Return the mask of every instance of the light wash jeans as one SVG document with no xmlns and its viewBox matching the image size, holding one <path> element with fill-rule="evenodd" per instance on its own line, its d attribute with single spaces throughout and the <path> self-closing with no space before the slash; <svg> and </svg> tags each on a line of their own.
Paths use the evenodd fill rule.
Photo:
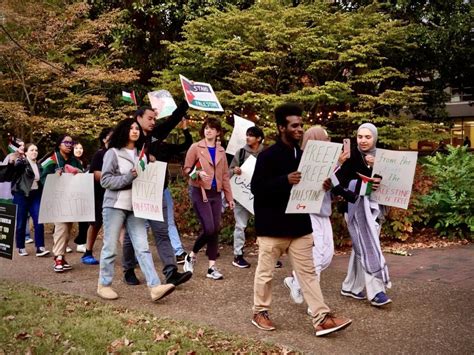
<svg viewBox="0 0 474 355">
<path fill-rule="evenodd" d="M 176 256 L 183 254 L 185 251 L 182 245 L 180 238 L 179 233 L 176 226 L 174 216 L 174 205 L 171 193 L 168 187 L 164 191 L 164 198 L 166 202 L 167 206 L 168 226 L 168 233 L 174 252 Z"/>
<path fill-rule="evenodd" d="M 111 286 L 114 274 L 114 264 L 117 253 L 117 245 L 122 225 L 125 225 L 126 229 L 131 240 L 141 270 L 145 277 L 149 287 L 153 287 L 161 284 L 154 266 L 152 255 L 149 249 L 144 219 L 135 217 L 132 211 L 123 210 L 109 207 L 103 207 L 103 213 L 104 240 L 100 258 L 100 263 L 99 284 L 106 286 Z"/>
<path fill-rule="evenodd" d="M 248 210 L 239 203 L 235 202 L 234 212 L 235 222 L 236 220 L 233 236 L 234 256 L 243 255 L 243 249 L 245 242 L 245 228 L 247 227 L 248 221 L 252 215 Z"/>
</svg>

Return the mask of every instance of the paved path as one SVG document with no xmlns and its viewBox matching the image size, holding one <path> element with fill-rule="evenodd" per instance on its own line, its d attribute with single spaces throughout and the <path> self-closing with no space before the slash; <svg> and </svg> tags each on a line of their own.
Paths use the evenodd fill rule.
<svg viewBox="0 0 474 355">
<path fill-rule="evenodd" d="M 336 256 L 330 268 L 323 273 L 321 284 L 326 301 L 335 312 L 350 317 L 354 320 L 353 325 L 345 331 L 323 338 L 314 337 L 309 320 L 305 313 L 305 306 L 291 303 L 282 281 L 290 272 L 288 260 L 282 257 L 284 268 L 276 270 L 271 316 L 278 330 L 272 332 L 263 332 L 250 325 L 252 297 L 252 286 L 256 260 L 256 255 L 248 255 L 253 268 L 241 270 L 231 267 L 231 249 L 226 247 L 221 251 L 222 257 L 217 261 L 226 278 L 221 281 L 213 281 L 205 278 L 206 262 L 203 254 L 199 255 L 197 269 L 193 279 L 158 304 L 150 303 L 145 285 L 130 287 L 120 281 L 121 271 L 117 264 L 114 286 L 121 297 L 114 304 L 151 312 L 156 315 L 213 327 L 252 338 L 284 345 L 288 348 L 316 354 L 395 354 L 399 353 L 442 354 L 474 354 L 474 297 L 474 245 L 440 249 L 413 250 L 410 257 L 386 254 L 394 287 L 388 293 L 395 303 L 385 309 L 372 308 L 366 301 L 358 301 L 339 296 L 340 284 L 344 277 L 348 256 Z M 52 258 L 21 257 L 15 256 L 13 261 L 0 258 L 0 278 L 42 286 L 51 290 L 75 294 L 94 299 L 99 299 L 95 294 L 98 272 L 98 267 L 79 264 L 80 254 L 72 253 L 67 258 L 75 269 L 63 274 L 55 274 L 52 270 Z M 28 250 L 32 252 L 33 246 L 27 245 Z"/>
</svg>

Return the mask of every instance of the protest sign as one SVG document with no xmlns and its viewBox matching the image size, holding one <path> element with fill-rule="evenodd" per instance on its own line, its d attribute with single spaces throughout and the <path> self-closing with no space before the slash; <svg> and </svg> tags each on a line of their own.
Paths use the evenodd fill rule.
<svg viewBox="0 0 474 355">
<path fill-rule="evenodd" d="M 133 181 L 132 188 L 132 204 L 135 217 L 159 221 L 164 221 L 162 204 L 163 196 L 164 182 L 166 173 L 167 163 L 159 161 L 155 161 L 146 165 L 144 170 L 140 169 L 137 169 L 138 177 Z"/>
<path fill-rule="evenodd" d="M 87 173 L 80 173 L 75 175 L 64 173 L 60 176 L 54 173 L 47 176 L 41 199 L 39 218 L 39 223 L 74 222 L 95 222 L 93 174 Z"/>
<path fill-rule="evenodd" d="M 234 128 L 232 132 L 231 137 L 228 143 L 226 151 L 227 154 L 234 155 L 241 148 L 246 145 L 246 133 L 248 128 L 256 125 L 252 122 L 234 114 Z"/>
<path fill-rule="evenodd" d="M 157 119 L 165 117 L 170 116 L 177 107 L 177 106 L 170 93 L 166 90 L 159 90 L 157 91 L 149 92 L 148 97 L 150 101 L 151 106 L 157 113 Z"/>
<path fill-rule="evenodd" d="M 380 204 L 383 205 L 407 209 L 410 198 L 417 160 L 417 152 L 403 151 L 393 151 L 377 148 L 373 170 L 373 175 L 377 174 L 383 177 L 380 186 L 376 191 L 372 193 L 371 198 Z"/>
<path fill-rule="evenodd" d="M 322 141 L 309 140 L 306 145 L 298 169 L 302 176 L 300 183 L 292 187 L 290 198 L 287 206 L 286 213 L 319 213 L 325 193 L 322 186 L 325 179 L 330 177 L 336 166 L 336 164 L 342 149 L 342 144 Z"/>
<path fill-rule="evenodd" d="M 233 197 L 237 201 L 245 208 L 251 213 L 254 214 L 253 204 L 254 200 L 254 197 L 251 191 L 251 180 L 255 169 L 256 159 L 254 156 L 249 156 L 241 167 L 241 175 L 234 174 L 230 180 Z"/>
<path fill-rule="evenodd" d="M 180 78 L 184 93 L 185 93 L 185 97 L 190 107 L 194 109 L 206 111 L 224 111 L 210 84 L 206 83 L 191 81 L 180 74 Z"/>
<path fill-rule="evenodd" d="M 14 239 L 16 230 L 16 221 L 17 205 L 8 203 L 0 203 L 0 257 L 3 257 L 12 260 L 13 254 Z"/>
</svg>

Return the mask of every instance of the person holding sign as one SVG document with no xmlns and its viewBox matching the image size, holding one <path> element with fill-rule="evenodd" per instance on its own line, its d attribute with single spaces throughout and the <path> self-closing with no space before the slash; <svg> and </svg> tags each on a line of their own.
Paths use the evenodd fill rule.
<svg viewBox="0 0 474 355">
<path fill-rule="evenodd" d="M 48 174 L 56 173 L 60 175 L 65 172 L 74 174 L 82 172 L 83 168 L 81 163 L 75 158 L 72 151 L 74 144 L 73 138 L 67 134 L 61 136 L 57 142 L 54 151 L 52 155 L 41 163 L 43 170 L 41 176 L 41 184 L 44 186 L 45 181 Z M 53 269 L 57 273 L 73 269 L 67 262 L 64 257 L 69 240 L 71 235 L 73 224 L 72 222 L 59 222 L 54 223 L 53 246 L 53 251 L 55 263 Z"/>
<path fill-rule="evenodd" d="M 332 227 L 330 219 L 332 208 L 331 204 L 332 200 L 332 196 L 330 191 L 326 191 L 322 204 L 320 213 L 311 213 L 310 215 L 313 232 L 313 236 L 314 244 L 312 249 L 313 261 L 318 279 L 320 281 L 321 272 L 329 266 L 332 260 L 334 253 L 334 244 Z M 293 270 L 292 277 L 284 278 L 284 284 L 290 291 L 290 295 L 293 301 L 299 304 L 303 303 L 302 291 L 295 272 Z M 327 131 L 321 126 L 317 125 L 310 128 L 304 133 L 302 147 L 303 151 L 306 145 L 309 140 L 330 141 Z M 338 161 L 338 166 L 340 166 L 349 158 L 349 152 L 345 151 L 340 154 Z"/>
<path fill-rule="evenodd" d="M 184 148 L 176 145 L 169 145 L 164 141 L 171 131 L 181 122 L 187 111 L 188 107 L 187 103 L 183 101 L 169 118 L 163 119 L 156 121 L 156 112 L 150 107 L 143 107 L 135 112 L 134 117 L 137 122 L 143 131 L 145 144 L 145 152 L 149 161 L 161 161 L 167 163 L 172 156 L 178 151 Z M 180 273 L 178 269 L 176 257 L 170 238 L 168 228 L 168 207 L 166 198 L 163 196 L 162 203 L 164 221 L 147 220 L 152 229 L 158 254 L 163 264 L 163 273 L 166 278 L 167 283 L 171 283 L 177 286 L 186 282 L 192 277 L 192 273 L 188 272 Z M 136 259 L 130 238 L 126 232 L 124 239 L 123 246 L 123 255 L 122 264 L 124 271 L 124 281 L 129 285 L 138 285 L 139 281 L 134 272 L 134 268 L 136 264 Z M 168 171 L 166 171 L 164 186 L 165 191 L 168 187 Z M 185 145 L 190 145 L 188 140 Z"/>
<path fill-rule="evenodd" d="M 347 275 L 342 285 L 341 294 L 359 300 L 369 299 L 373 306 L 380 307 L 392 302 L 386 294 L 386 288 L 390 288 L 391 284 L 386 263 L 380 245 L 379 236 L 381 227 L 379 222 L 382 217 L 382 212 L 379 204 L 370 199 L 370 191 L 374 191 L 379 187 L 380 179 L 370 179 L 374 163 L 378 133 L 377 129 L 372 123 L 364 123 L 357 129 L 357 148 L 352 151 L 350 157 L 335 174 L 341 186 L 337 186 L 332 190 L 337 194 L 342 193 L 341 189 L 350 189 L 355 195 L 348 204 L 345 216 L 353 246 L 349 263 Z M 367 296 L 363 291 L 365 286 Z M 347 194 L 346 200 L 350 199 Z"/>
<path fill-rule="evenodd" d="M 235 206 L 230 185 L 227 161 L 224 148 L 217 144 L 217 138 L 222 132 L 220 121 L 214 118 L 209 118 L 204 121 L 201 131 L 202 140 L 193 144 L 187 152 L 183 169 L 184 173 L 189 175 L 190 195 L 193 207 L 201 223 L 202 232 L 195 242 L 192 251 L 185 257 L 184 270 L 193 272 L 197 254 L 203 246 L 207 244 L 207 254 L 209 262 L 209 266 L 206 277 L 218 281 L 224 277 L 216 268 L 216 260 L 218 252 L 218 235 L 220 228 L 222 209 L 221 190 L 223 192 L 231 210 Z"/>
<path fill-rule="evenodd" d="M 13 203 L 17 205 L 16 241 L 19 255 L 24 256 L 28 255 L 25 248 L 25 229 L 28 223 L 28 212 L 31 216 L 34 224 L 34 234 L 36 250 L 36 256 L 46 256 L 51 252 L 45 249 L 44 236 L 44 225 L 38 223 L 39 212 L 41 199 L 42 187 L 40 182 L 41 166 L 36 159 L 38 155 L 38 149 L 36 145 L 30 143 L 25 146 L 25 158 L 19 157 L 15 163 L 15 178 L 12 182 L 11 189 L 13 197 Z"/>
<path fill-rule="evenodd" d="M 299 105 L 287 103 L 276 107 L 275 115 L 279 138 L 276 143 L 258 155 L 255 169 L 251 184 L 251 190 L 254 195 L 255 226 L 259 248 L 258 265 L 255 274 L 253 315 L 252 324 L 263 330 L 270 331 L 276 329 L 268 314 L 271 306 L 272 296 L 272 283 L 275 263 L 282 254 L 287 253 L 303 290 L 303 295 L 311 311 L 313 328 L 316 336 L 322 336 L 345 328 L 351 324 L 352 320 L 341 317 L 335 317 L 325 303 L 315 271 L 312 253 L 313 240 L 311 222 L 308 214 L 285 214 L 286 209 L 290 196 L 292 186 L 298 184 L 301 180 L 301 172 L 297 171 L 302 156 L 302 152 L 298 144 L 303 134 L 302 109 Z"/>
<path fill-rule="evenodd" d="M 157 301 L 174 291 L 175 286 L 171 284 L 162 285 L 155 269 L 148 243 L 145 220 L 134 216 L 132 202 L 132 182 L 137 177 L 138 149 L 142 147 L 144 138 L 139 125 L 134 119 L 129 118 L 122 121 L 115 128 L 110 139 L 109 150 L 105 153 L 101 179 L 101 186 L 106 189 L 104 196 L 103 206 L 104 241 L 100 257 L 100 269 L 97 293 L 101 298 L 110 300 L 118 298 L 118 294 L 111 287 L 114 274 L 114 264 L 117 253 L 117 245 L 122 227 L 124 224 L 132 243 L 138 262 L 147 282 L 152 300 Z"/>
<path fill-rule="evenodd" d="M 263 149 L 263 145 L 264 133 L 258 126 L 250 126 L 246 132 L 246 140 L 247 144 L 236 152 L 229 167 L 229 174 L 230 178 L 234 175 L 241 175 L 241 171 L 240 167 L 250 155 L 256 157 Z M 248 221 L 252 215 L 249 211 L 238 202 L 236 200 L 234 211 L 235 222 L 235 227 L 233 235 L 234 257 L 232 264 L 233 265 L 239 268 L 249 268 L 250 264 L 243 258 L 243 249 L 245 242 L 245 229 L 247 226 Z"/>
</svg>

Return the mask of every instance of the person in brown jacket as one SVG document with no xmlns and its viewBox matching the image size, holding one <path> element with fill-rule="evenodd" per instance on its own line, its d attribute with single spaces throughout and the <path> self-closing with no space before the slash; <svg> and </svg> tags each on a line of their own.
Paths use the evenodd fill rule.
<svg viewBox="0 0 474 355">
<path fill-rule="evenodd" d="M 207 118 L 203 124 L 201 131 L 202 140 L 193 144 L 187 152 L 183 169 L 185 174 L 189 174 L 190 196 L 194 209 L 202 227 L 202 232 L 195 242 L 192 251 L 186 257 L 183 270 L 193 272 L 196 261 L 196 255 L 203 246 L 207 244 L 207 253 L 209 261 L 209 267 L 206 277 L 215 280 L 223 279 L 223 275 L 215 267 L 218 250 L 218 235 L 220 228 L 222 205 L 221 191 L 223 191 L 230 208 L 235 208 L 229 180 L 228 165 L 224 148 L 217 144 L 217 138 L 222 132 L 220 121 L 214 118 Z"/>
</svg>

